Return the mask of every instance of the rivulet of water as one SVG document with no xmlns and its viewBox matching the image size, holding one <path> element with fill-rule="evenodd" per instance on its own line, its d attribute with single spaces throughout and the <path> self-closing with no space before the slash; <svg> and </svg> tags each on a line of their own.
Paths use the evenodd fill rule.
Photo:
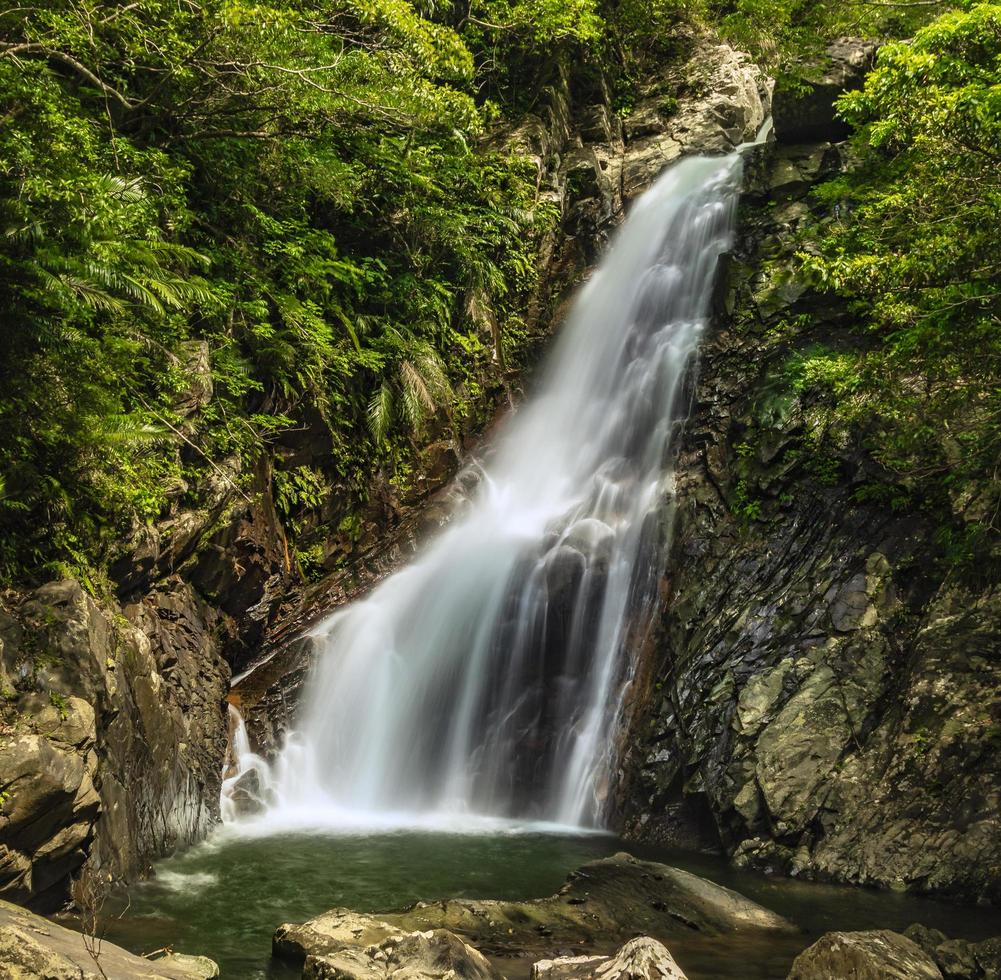
<svg viewBox="0 0 1001 980">
<path fill-rule="evenodd" d="M 273 768 L 265 772 L 253 757 L 273 821 L 297 815 L 306 822 L 425 823 L 507 818 L 601 827 L 613 764 L 613 745 L 635 666 L 630 634 L 652 609 L 673 508 L 672 444 L 680 428 L 700 337 L 706 328 L 719 259 L 731 246 L 743 167 L 739 152 L 726 157 L 689 157 L 672 166 L 634 206 L 599 268 L 581 290 L 547 364 L 541 385 L 510 419 L 494 446 L 474 500 L 412 563 L 383 582 L 365 599 L 337 611 L 314 630 L 317 660 L 307 686 L 299 724 Z"/>
</svg>

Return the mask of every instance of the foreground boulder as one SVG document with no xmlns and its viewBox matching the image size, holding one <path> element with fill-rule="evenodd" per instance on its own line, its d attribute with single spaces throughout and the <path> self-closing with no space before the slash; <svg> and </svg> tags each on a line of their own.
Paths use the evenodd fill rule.
<svg viewBox="0 0 1001 980">
<path fill-rule="evenodd" d="M 204 957 L 169 954 L 158 960 L 142 958 L 106 941 L 91 945 L 92 954 L 82 934 L 58 925 L 15 905 L 0 900 L 0 979 L 7 980 L 137 980 L 207 980 L 220 976 L 215 962 Z"/>
<path fill-rule="evenodd" d="M 409 980 L 501 980 L 484 956 L 447 930 L 431 930 L 390 936 L 377 944 L 363 947 L 348 944 L 325 955 L 309 955 L 304 964 L 303 977 L 309 980 L 387 980 L 392 977 Z"/>
<path fill-rule="evenodd" d="M 548 898 L 518 902 L 461 899 L 419 904 L 408 910 L 371 917 L 338 908 L 299 925 L 285 924 L 277 930 L 273 943 L 274 956 L 302 964 L 310 957 L 339 954 L 346 948 L 377 947 L 386 940 L 397 941 L 406 934 L 448 931 L 487 955 L 528 955 L 540 958 L 571 952 L 605 953 L 640 933 L 662 941 L 694 932 L 713 937 L 739 931 L 796 931 L 791 923 L 741 895 L 678 869 L 621 854 L 589 863 L 571 874 L 561 892 Z M 629 954 L 648 958 L 649 950 L 636 949 Z"/>
<path fill-rule="evenodd" d="M 834 932 L 826 934 L 796 958 L 787 980 L 831 980 L 835 978 L 851 978 L 855 980 L 943 980 L 943 975 L 931 957 L 914 942 L 903 935 L 885 930 L 858 932 Z"/>
<path fill-rule="evenodd" d="M 612 980 L 688 980 L 665 946 L 650 937 L 639 937 L 627 943 L 613 956 L 578 956 L 539 961 L 532 966 L 532 980 Z"/>
<path fill-rule="evenodd" d="M 469 938 L 483 950 L 538 949 L 548 943 L 565 947 L 624 941 L 642 933 L 660 940 L 696 932 L 714 936 L 742 930 L 796 930 L 790 922 L 736 892 L 679 869 L 619 854 L 588 863 L 570 875 L 562 889 L 555 896 L 524 902 L 457 900 L 418 905 L 407 912 L 386 916 L 386 921 L 411 928 L 448 928 Z"/>
</svg>

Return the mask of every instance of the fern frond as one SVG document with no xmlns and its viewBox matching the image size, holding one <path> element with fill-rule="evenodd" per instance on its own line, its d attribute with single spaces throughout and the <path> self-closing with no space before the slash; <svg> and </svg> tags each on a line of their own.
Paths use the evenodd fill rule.
<svg viewBox="0 0 1001 980">
<path fill-rule="evenodd" d="M 454 399 L 454 393 L 447 377 L 445 365 L 439 354 L 428 344 L 421 344 L 416 351 L 414 362 L 418 369 L 430 394 L 435 402 L 435 407 L 441 407 L 450 402 Z"/>
<path fill-rule="evenodd" d="M 408 421 L 413 429 L 419 429 L 429 414 L 433 413 L 437 406 L 433 397 L 425 381 L 417 367 L 409 360 L 402 360 L 399 365 L 399 373 L 400 383 L 403 399 L 403 409 Z"/>
<path fill-rule="evenodd" d="M 153 424 L 147 418 L 131 414 L 107 414 L 100 416 L 90 416 L 85 420 L 95 442 L 103 445 L 136 448 L 161 445 L 170 440 L 171 433 L 165 428 Z"/>
<path fill-rule="evenodd" d="M 367 418 L 370 431 L 377 445 L 381 445 L 385 439 L 388 433 L 393 413 L 393 395 L 392 388 L 389 382 L 384 380 L 369 402 L 367 409 Z"/>
<path fill-rule="evenodd" d="M 125 203 L 136 203 L 145 199 L 146 195 L 140 178 L 126 178 L 112 174 L 103 174 L 97 178 L 97 190 L 101 193 Z"/>
<path fill-rule="evenodd" d="M 45 288 L 48 292 L 67 294 L 92 309 L 108 312 L 117 312 L 124 309 L 124 304 L 116 297 L 110 294 L 93 281 L 67 273 L 54 274 L 39 265 L 36 270 Z"/>
</svg>

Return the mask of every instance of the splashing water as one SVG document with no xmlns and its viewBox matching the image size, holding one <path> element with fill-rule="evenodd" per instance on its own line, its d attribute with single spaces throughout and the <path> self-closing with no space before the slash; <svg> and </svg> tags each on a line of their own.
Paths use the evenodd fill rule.
<svg viewBox="0 0 1001 980">
<path fill-rule="evenodd" d="M 318 659 L 307 685 L 300 724 L 271 770 L 249 754 L 262 793 L 272 802 L 264 822 L 448 823 L 454 818 L 519 818 L 577 826 L 601 826 L 615 766 L 614 747 L 635 666 L 636 635 L 653 607 L 673 510 L 672 444 L 685 416 L 684 395 L 710 308 L 719 257 L 731 247 L 742 168 L 739 155 L 684 158 L 637 201 L 604 261 L 580 293 L 554 350 L 541 388 L 508 422 L 471 505 L 414 562 L 385 581 L 364 600 L 337 611 L 314 630 Z"/>
</svg>

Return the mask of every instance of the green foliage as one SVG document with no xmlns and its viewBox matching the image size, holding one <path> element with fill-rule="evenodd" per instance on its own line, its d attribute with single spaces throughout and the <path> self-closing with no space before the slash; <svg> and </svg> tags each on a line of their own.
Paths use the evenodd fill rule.
<svg viewBox="0 0 1001 980">
<path fill-rule="evenodd" d="M 860 129 L 854 143 L 860 156 L 860 168 L 820 189 L 822 203 L 839 206 L 841 218 L 829 225 L 817 254 L 803 254 L 804 265 L 821 287 L 850 297 L 865 331 L 857 351 L 804 361 L 799 368 L 800 385 L 827 394 L 828 425 L 860 431 L 871 454 L 911 496 L 948 508 L 965 496 L 1001 500 L 997 463 L 1001 446 L 1001 295 L 999 288 L 1001 237 L 997 221 L 1001 200 L 1001 3 L 978 3 L 946 14 L 918 32 L 912 42 L 885 45 L 863 90 L 842 97 L 841 112 Z M 997 508 L 979 506 L 988 524 Z M 954 551 L 971 551 L 966 536 Z"/>
<path fill-rule="evenodd" d="M 50 704 L 57 710 L 60 720 L 65 721 L 68 716 L 68 709 L 69 705 L 65 696 L 55 691 L 50 691 L 49 696 Z"/>
<path fill-rule="evenodd" d="M 742 478 L 738 480 L 734 488 L 731 504 L 731 510 L 741 524 L 748 527 L 752 522 L 762 519 L 762 502 L 753 495 L 747 480 Z"/>
<path fill-rule="evenodd" d="M 573 65 L 573 86 L 597 93 L 607 80 L 622 111 L 633 104 L 643 72 L 681 55 L 704 18 L 761 52 L 813 49 L 838 28 L 910 24 L 929 10 L 805 4 L 802 0 L 654 0 L 478 0 L 461 6 L 404 0 L 227 0 L 55 1 L 0 12 L 0 319 L 0 583 L 74 573 L 98 589 L 123 540 L 141 527 L 203 501 L 233 455 L 243 462 L 239 489 L 248 491 L 257 456 L 275 459 L 273 491 L 298 564 L 311 576 L 323 560 L 300 517 L 338 493 L 337 519 L 351 535 L 376 471 L 406 487 L 420 438 L 448 433 L 471 418 L 477 398 L 520 360 L 528 337 L 521 315 L 537 281 L 537 248 L 556 211 L 540 197 L 534 164 L 498 149 L 497 122 L 534 108 L 565 66 Z M 864 170 L 824 192 L 848 215 L 808 264 L 820 283 L 855 296 L 879 336 L 880 357 L 822 356 L 795 366 L 797 388 L 818 408 L 817 431 L 831 435 L 875 417 L 874 453 L 901 474 L 927 470 L 934 446 L 980 475 L 994 452 L 996 321 L 989 283 L 996 270 L 997 138 L 995 5 L 980 4 L 935 23 L 911 46 L 889 46 L 867 90 L 845 102 L 845 112 L 863 125 Z M 330 444 L 323 468 L 283 467 L 302 429 Z M 670 114 L 698 79 L 670 83 L 659 92 L 661 113 Z M 881 371 L 898 379 L 892 403 L 872 383 Z"/>
<path fill-rule="evenodd" d="M 830 41 L 841 36 L 879 38 L 909 37 L 919 25 L 953 5 L 932 0 L 896 3 L 891 0 L 874 0 L 858 3 L 817 3 L 812 0 L 708 0 L 707 14 L 731 42 L 753 53 L 759 61 L 776 69 L 785 84 L 795 84 L 804 77 L 810 76 L 824 46 Z"/>
<path fill-rule="evenodd" d="M 273 492 L 275 504 L 279 514 L 293 530 L 299 531 L 294 517 L 303 510 L 315 509 L 320 507 L 330 495 L 331 488 L 323 473 L 309 466 L 301 466 L 288 470 L 276 470 L 273 479 Z"/>
<path fill-rule="evenodd" d="M 231 0 L 179 5 L 163 0 L 132 4 L 56 1 L 0 13 L 0 150 L 0 313 L 4 326 L 0 387 L 0 581 L 71 573 L 83 576 L 110 559 L 124 534 L 197 499 L 225 456 L 236 454 L 249 461 L 307 421 L 326 427 L 332 444 L 329 472 L 321 478 L 362 499 L 375 465 L 400 465 L 431 418 L 467 412 L 457 392 L 471 392 L 492 356 L 463 312 L 470 293 L 486 291 L 501 331 L 535 282 L 535 244 L 552 215 L 538 200 L 530 166 L 479 144 L 497 109 L 477 101 L 484 79 L 484 27 L 401 0 L 249 3 Z M 556 44 L 591 44 L 602 24 L 592 5 L 487 5 L 470 14 L 510 19 L 502 34 L 523 54 Z M 315 504 L 321 483 L 295 470 L 275 477 L 283 519 Z M 190 341 L 208 343 L 214 398 L 191 400 Z M 385 410 L 373 425 L 371 407 L 383 391 Z"/>
</svg>

